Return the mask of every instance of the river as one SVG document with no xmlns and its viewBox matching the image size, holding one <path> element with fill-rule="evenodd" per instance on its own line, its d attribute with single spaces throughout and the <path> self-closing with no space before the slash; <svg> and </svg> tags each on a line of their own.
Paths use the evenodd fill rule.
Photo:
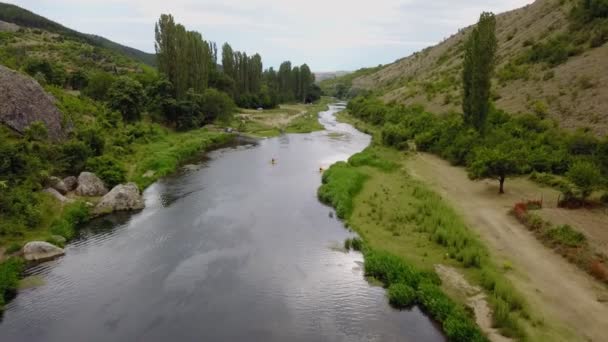
<svg viewBox="0 0 608 342">
<path fill-rule="evenodd" d="M 0 341 L 309 341 L 444 341 L 441 333 L 431 321 L 417 309 L 401 311 L 390 308 L 383 288 L 370 286 L 363 278 L 361 253 L 339 251 L 345 238 L 352 236 L 337 219 L 329 216 L 333 210 L 317 201 L 316 193 L 321 177 L 319 170 L 362 150 L 369 144 L 371 138 L 348 125 L 336 122 L 334 115 L 341 107 L 333 104 L 328 111 L 320 113 L 320 120 L 327 130 L 308 134 L 289 134 L 252 143 L 240 143 L 208 153 L 196 166 L 187 168 L 154 184 L 144 192 L 147 209 L 135 214 L 112 215 L 93 221 L 84 228 L 80 238 L 66 246 L 66 257 L 31 268 L 27 273 L 44 278 L 45 285 L 24 290 L 9 304 L 0 324 Z"/>
</svg>

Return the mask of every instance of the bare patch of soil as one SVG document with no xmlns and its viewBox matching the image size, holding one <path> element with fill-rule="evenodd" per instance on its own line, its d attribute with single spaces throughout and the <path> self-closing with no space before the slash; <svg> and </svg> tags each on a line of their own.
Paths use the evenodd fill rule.
<svg viewBox="0 0 608 342">
<path fill-rule="evenodd" d="M 434 267 L 444 285 L 458 292 L 467 299 L 467 305 L 474 311 L 476 323 L 488 337 L 492 342 L 505 342 L 512 341 L 512 339 L 502 336 L 498 330 L 492 327 L 492 313 L 485 294 L 479 287 L 471 285 L 455 268 L 446 265 L 438 264 Z"/>
</svg>

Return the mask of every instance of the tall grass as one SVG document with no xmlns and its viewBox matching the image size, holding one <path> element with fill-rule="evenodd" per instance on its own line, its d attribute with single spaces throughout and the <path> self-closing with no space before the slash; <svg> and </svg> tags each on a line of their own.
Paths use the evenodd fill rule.
<svg viewBox="0 0 608 342">
<path fill-rule="evenodd" d="M 18 258 L 10 258 L 0 264 L 0 312 L 4 310 L 4 305 L 8 299 L 10 299 L 16 292 L 20 275 L 23 269 L 23 261 Z"/>
<path fill-rule="evenodd" d="M 337 216 L 342 219 L 349 217 L 353 209 L 353 197 L 360 191 L 367 176 L 363 173 L 350 166 L 345 162 L 338 162 L 325 171 L 322 177 L 322 185 L 318 190 L 318 196 L 321 201 L 332 206 L 336 209 Z"/>
</svg>

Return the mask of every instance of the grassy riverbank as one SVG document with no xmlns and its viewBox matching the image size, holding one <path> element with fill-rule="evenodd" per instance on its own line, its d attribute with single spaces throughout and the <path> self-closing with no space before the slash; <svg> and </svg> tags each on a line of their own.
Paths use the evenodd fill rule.
<svg viewBox="0 0 608 342">
<path fill-rule="evenodd" d="M 246 109 L 241 109 L 239 113 L 235 116 L 227 126 L 237 129 L 240 132 L 255 137 L 273 137 L 278 136 L 283 133 L 307 133 L 322 130 L 323 126 L 318 122 L 318 113 L 328 109 L 328 104 L 332 102 L 332 98 L 324 97 L 312 104 L 284 104 L 275 109 L 258 110 Z"/>
<path fill-rule="evenodd" d="M 379 278 L 389 290 L 389 297 L 393 303 L 394 292 L 401 293 L 410 298 L 409 304 L 418 304 L 434 318 L 441 322 L 447 336 L 452 340 L 476 340 L 479 332 L 468 325 L 476 318 L 464 313 L 470 312 L 464 304 L 469 301 L 469 296 L 452 284 L 444 282 L 440 287 L 431 285 L 436 265 L 445 265 L 455 269 L 471 283 L 481 287 L 492 309 L 492 326 L 499 329 L 501 334 L 521 340 L 551 340 L 553 334 L 548 331 L 542 320 L 535 318 L 525 300 L 511 285 L 508 279 L 503 276 L 507 266 L 499 266 L 494 262 L 490 252 L 456 212 L 438 195 L 421 182 L 411 177 L 404 168 L 409 154 L 374 144 L 348 161 L 335 164 L 323 175 L 323 184 L 319 191 L 319 199 L 335 207 L 338 215 L 362 237 L 365 247 L 366 275 Z M 338 117 L 375 136 L 373 142 L 378 142 L 379 132 L 373 127 L 342 113 Z M 379 253 L 385 268 L 380 274 L 375 270 Z M 439 311 L 431 305 L 442 302 L 447 311 Z M 409 278 L 398 276 L 405 269 L 414 276 Z M 411 297 L 411 291 L 402 289 L 404 284 L 414 291 L 415 295 Z M 454 327 L 454 321 L 462 322 L 463 326 Z"/>
</svg>

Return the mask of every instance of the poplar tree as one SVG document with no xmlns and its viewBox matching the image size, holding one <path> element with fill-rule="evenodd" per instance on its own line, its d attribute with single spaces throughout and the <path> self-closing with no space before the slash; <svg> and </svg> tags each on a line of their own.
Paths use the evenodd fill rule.
<svg viewBox="0 0 608 342">
<path fill-rule="evenodd" d="M 497 48 L 496 29 L 496 20 L 493 13 L 486 12 L 482 13 L 478 24 L 472 31 L 465 44 L 464 68 L 463 73 L 463 106 L 464 122 L 473 127 L 480 132 L 483 132 L 490 105 L 490 99 L 491 79 L 495 65 L 495 56 Z"/>
</svg>

